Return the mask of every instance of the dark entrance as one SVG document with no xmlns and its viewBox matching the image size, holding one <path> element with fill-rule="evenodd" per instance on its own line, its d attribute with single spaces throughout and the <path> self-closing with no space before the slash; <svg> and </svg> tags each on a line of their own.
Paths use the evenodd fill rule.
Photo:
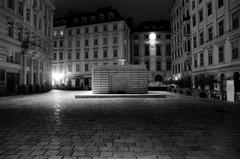
<svg viewBox="0 0 240 159">
<path fill-rule="evenodd" d="M 234 79 L 234 84 L 235 90 L 236 92 L 240 92 L 240 76 L 239 72 L 235 72 L 233 77 Z"/>
<path fill-rule="evenodd" d="M 19 74 L 15 73 L 7 73 L 7 90 L 10 91 L 17 91 L 17 87 L 19 84 Z"/>
<path fill-rule="evenodd" d="M 162 82 L 163 81 L 163 77 L 160 75 L 156 75 L 155 80 L 155 82 Z"/>
</svg>

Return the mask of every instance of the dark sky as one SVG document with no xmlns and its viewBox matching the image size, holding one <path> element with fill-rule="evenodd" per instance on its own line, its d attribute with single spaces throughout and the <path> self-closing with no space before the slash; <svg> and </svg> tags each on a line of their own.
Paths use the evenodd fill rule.
<svg viewBox="0 0 240 159">
<path fill-rule="evenodd" d="M 119 11 L 122 16 L 128 17 L 132 17 L 134 21 L 135 25 L 136 24 L 142 21 L 149 20 L 165 19 L 169 19 L 169 9 L 172 3 L 172 0 L 55 0 L 55 8 L 56 6 L 55 15 L 56 17 L 60 17 L 64 15 L 65 13 L 71 9 L 78 12 L 82 12 L 95 11 L 97 8 L 111 6 Z"/>
</svg>

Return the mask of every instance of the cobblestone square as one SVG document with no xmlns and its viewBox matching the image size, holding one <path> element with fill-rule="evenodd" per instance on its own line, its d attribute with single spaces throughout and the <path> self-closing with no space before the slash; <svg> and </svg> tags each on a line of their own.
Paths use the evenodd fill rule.
<svg viewBox="0 0 240 159">
<path fill-rule="evenodd" d="M 24 95 L 5 97 L 0 97 L 0 158 L 5 159 L 9 158 L 14 159 L 100 159 L 238 159 L 240 155 L 240 107 L 239 103 L 230 103 L 213 100 L 203 99 L 164 92 L 157 92 L 166 96 L 166 98 L 106 98 L 98 99 L 82 98 L 74 98 L 78 91 L 60 91 L 54 90 L 46 94 Z"/>
</svg>

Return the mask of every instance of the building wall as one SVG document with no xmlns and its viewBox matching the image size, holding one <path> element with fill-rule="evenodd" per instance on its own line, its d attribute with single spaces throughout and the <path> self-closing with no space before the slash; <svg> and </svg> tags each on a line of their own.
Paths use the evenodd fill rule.
<svg viewBox="0 0 240 159">
<path fill-rule="evenodd" d="M 49 45 L 51 40 L 51 34 L 53 22 L 53 12 L 54 8 L 52 0 L 41 1 L 31 0 L 19 1 L 21 0 L 1 0 L 0 5 L 0 59 L 1 83 L 0 89 L 7 90 L 7 88 L 12 91 L 13 90 L 17 90 L 18 85 L 25 84 L 25 85 L 36 84 L 42 84 L 45 82 L 50 82 L 51 78 L 50 73 L 51 64 L 50 62 L 51 58 L 50 53 L 51 49 L 51 45 Z"/>
<path fill-rule="evenodd" d="M 187 76 L 191 75 L 191 41 L 190 10 L 190 0 L 176 0 L 173 5 L 170 11 L 171 19 L 171 29 L 172 37 L 171 41 L 172 47 L 172 77 L 177 80 L 185 76 Z"/>
<path fill-rule="evenodd" d="M 54 37 L 52 55 L 53 60 L 52 63 L 53 74 L 55 73 L 59 73 L 63 74 L 64 78 L 60 81 L 55 81 L 54 85 L 55 84 L 63 83 L 67 84 L 70 79 L 72 85 L 75 86 L 84 85 L 84 80 L 87 79 L 91 82 L 91 68 L 95 65 L 118 65 L 119 60 L 123 60 L 127 63 L 130 63 L 130 30 L 128 26 L 124 20 L 109 22 L 92 24 L 86 25 L 81 25 L 72 27 L 60 26 L 54 28 L 54 32 L 57 34 Z M 60 40 L 63 40 L 63 47 L 60 47 Z M 61 61 L 60 57 L 61 51 L 63 54 L 63 58 Z M 104 51 L 107 51 L 107 57 L 104 56 Z M 104 32 L 104 26 L 107 26 L 107 30 Z M 65 34 L 60 35 L 61 29 Z M 104 43 L 104 38 L 108 39 L 106 43 Z M 76 83 L 77 78 L 81 82 Z M 88 46 L 85 44 L 88 39 Z M 118 26 L 114 30 L 114 25 Z M 93 29 L 97 27 L 97 32 Z M 86 27 L 90 31 L 86 32 Z M 94 56 L 95 52 L 97 52 L 97 56 Z M 76 56 L 79 52 L 79 58 Z M 89 70 L 85 69 L 87 64 L 88 69 Z M 118 52 L 114 55 L 115 50 Z M 88 57 L 85 56 L 87 51 Z M 76 32 L 79 28 L 80 32 Z M 71 35 L 68 34 L 72 31 Z M 94 41 L 97 40 L 97 43 Z"/>
<path fill-rule="evenodd" d="M 132 63 L 136 65 L 146 65 L 146 66 L 149 71 L 149 82 L 155 82 L 160 80 L 156 80 L 157 76 L 161 78 L 160 81 L 163 82 L 168 80 L 171 75 L 171 53 L 170 36 L 170 32 L 156 32 L 152 31 L 154 32 L 138 32 L 133 33 L 132 38 Z M 153 33 L 156 35 L 156 39 L 151 42 L 150 37 L 149 37 L 151 33 Z M 158 48 L 159 50 L 160 53 L 158 53 Z M 146 51 L 149 52 L 147 55 Z"/>
<path fill-rule="evenodd" d="M 229 79 L 233 79 L 234 74 L 240 71 L 240 35 L 240 1 L 234 0 L 223 0 L 222 5 L 218 4 L 222 1 L 207 0 L 203 0 L 200 2 L 195 0 L 191 0 L 191 6 L 190 8 L 192 25 L 192 60 L 193 78 L 194 86 L 197 87 L 196 81 L 196 77 L 201 74 L 209 75 L 213 75 L 216 80 L 219 81 Z M 194 15 L 196 18 L 196 25 L 193 24 Z M 202 11 L 202 21 L 200 17 Z M 193 4 L 196 4 L 194 9 Z"/>
</svg>

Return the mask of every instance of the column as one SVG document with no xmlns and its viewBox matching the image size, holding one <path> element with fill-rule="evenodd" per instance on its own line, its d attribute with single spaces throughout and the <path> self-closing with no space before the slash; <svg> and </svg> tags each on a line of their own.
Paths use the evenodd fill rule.
<svg viewBox="0 0 240 159">
<path fill-rule="evenodd" d="M 30 84 L 33 85 L 34 81 L 34 75 L 33 62 L 33 57 L 31 57 L 30 64 Z"/>
</svg>

